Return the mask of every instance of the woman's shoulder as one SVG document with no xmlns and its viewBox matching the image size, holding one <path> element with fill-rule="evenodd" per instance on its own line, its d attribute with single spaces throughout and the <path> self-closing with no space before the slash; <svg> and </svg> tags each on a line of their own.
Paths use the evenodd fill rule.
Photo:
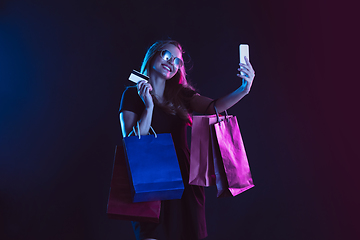
<svg viewBox="0 0 360 240">
<path fill-rule="evenodd" d="M 126 97 L 131 96 L 129 97 L 133 97 L 137 96 L 138 97 L 137 91 L 137 87 L 135 86 L 127 86 L 123 92 L 122 97 L 123 99 L 126 95 Z"/>
<path fill-rule="evenodd" d="M 183 87 L 181 90 L 181 96 L 182 102 L 187 110 L 188 112 L 192 112 L 191 106 L 190 102 L 191 102 L 194 96 L 199 95 L 193 88 L 189 87 Z"/>
<path fill-rule="evenodd" d="M 193 97 L 193 96 L 198 94 L 194 89 L 190 87 L 185 86 L 181 89 L 181 93 L 185 98 L 189 98 Z"/>
<path fill-rule="evenodd" d="M 143 102 L 142 101 L 137 92 L 137 87 L 135 86 L 127 86 L 123 93 L 120 104 L 119 112 L 126 110 L 134 112 L 138 114 L 143 110 L 144 106 Z"/>
</svg>

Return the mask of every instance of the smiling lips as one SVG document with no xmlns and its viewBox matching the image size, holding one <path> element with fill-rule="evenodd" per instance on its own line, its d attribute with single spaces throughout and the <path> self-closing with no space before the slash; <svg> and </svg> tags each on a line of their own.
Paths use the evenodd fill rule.
<svg viewBox="0 0 360 240">
<path fill-rule="evenodd" d="M 170 67 L 168 65 L 164 64 L 162 64 L 163 68 L 169 71 L 170 73 L 172 71 Z"/>
</svg>

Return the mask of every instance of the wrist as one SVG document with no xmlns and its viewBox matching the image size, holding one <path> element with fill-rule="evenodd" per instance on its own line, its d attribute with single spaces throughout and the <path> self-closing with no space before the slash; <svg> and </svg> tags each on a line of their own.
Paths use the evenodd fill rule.
<svg viewBox="0 0 360 240">
<path fill-rule="evenodd" d="M 152 105 L 145 106 L 145 109 L 148 111 L 152 111 L 154 107 L 154 104 L 150 104 Z"/>
<path fill-rule="evenodd" d="M 247 93 L 248 92 L 245 84 L 241 85 L 237 90 L 237 92 L 240 94 L 246 95 Z"/>
</svg>

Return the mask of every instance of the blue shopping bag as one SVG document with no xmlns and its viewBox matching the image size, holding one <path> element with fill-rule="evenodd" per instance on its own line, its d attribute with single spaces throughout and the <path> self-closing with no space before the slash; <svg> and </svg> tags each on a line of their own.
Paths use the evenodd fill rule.
<svg viewBox="0 0 360 240">
<path fill-rule="evenodd" d="M 163 134 L 158 134 L 150 135 L 125 137 L 123 141 L 126 154 L 129 176 L 131 184 L 131 189 L 133 198 L 133 202 L 143 202 L 161 200 L 180 199 L 184 190 L 184 185 L 177 157 L 172 138 L 170 133 L 165 133 Z"/>
</svg>

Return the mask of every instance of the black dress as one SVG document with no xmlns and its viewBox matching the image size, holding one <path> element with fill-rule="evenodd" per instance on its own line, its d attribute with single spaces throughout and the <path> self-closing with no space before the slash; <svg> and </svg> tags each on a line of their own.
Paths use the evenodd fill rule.
<svg viewBox="0 0 360 240">
<path fill-rule="evenodd" d="M 161 107 L 155 105 L 153 112 L 152 125 L 156 133 L 171 133 L 174 143 L 185 187 L 182 199 L 162 201 L 162 204 L 159 224 L 147 222 L 132 222 L 135 234 L 137 240 L 148 238 L 159 238 L 159 236 L 165 236 L 169 239 L 174 240 L 195 240 L 205 238 L 207 235 L 205 215 L 205 199 L 204 188 L 199 186 L 189 185 L 189 160 L 190 154 L 187 142 L 187 122 L 176 115 L 169 114 L 163 111 Z M 133 112 L 140 118 L 145 107 L 141 99 L 137 93 L 136 87 L 128 87 L 124 92 L 121 101 L 119 112 L 125 110 Z M 192 90 L 185 89 L 183 93 L 189 97 L 188 99 L 196 93 Z M 188 109 L 192 113 L 188 101 L 183 103 Z"/>
</svg>

